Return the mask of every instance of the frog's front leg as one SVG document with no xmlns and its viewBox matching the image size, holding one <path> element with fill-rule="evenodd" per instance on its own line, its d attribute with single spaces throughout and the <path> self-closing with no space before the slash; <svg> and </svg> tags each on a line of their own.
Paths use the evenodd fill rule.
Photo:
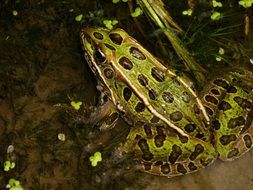
<svg viewBox="0 0 253 190">
<path fill-rule="evenodd" d="M 145 125 L 141 127 L 132 128 L 124 145 L 125 152 L 133 156 L 134 160 L 137 161 L 137 169 L 152 174 L 170 177 L 191 173 L 205 167 L 210 164 L 216 159 L 217 155 L 216 151 L 212 145 L 194 137 L 188 136 L 190 137 L 182 136 L 178 135 L 170 130 L 167 126 L 161 126 Z"/>
<path fill-rule="evenodd" d="M 91 124 L 99 126 L 101 131 L 107 130 L 112 128 L 116 125 L 117 119 L 118 121 L 119 115 L 118 110 L 111 100 L 110 100 L 106 94 L 106 91 L 103 85 L 100 81 L 98 81 L 97 90 L 101 93 L 98 99 L 98 104 L 95 108 L 94 106 L 92 112 L 91 110 L 89 116 L 83 117 L 83 123 L 87 124 Z"/>
<path fill-rule="evenodd" d="M 94 108 L 92 112 L 90 113 L 88 117 L 86 117 L 83 119 L 83 123 L 88 124 L 95 124 L 100 127 L 101 132 L 102 131 L 113 128 L 115 125 L 119 117 L 118 110 L 110 100 L 109 100 L 104 103 L 104 104 L 97 106 L 99 107 Z"/>
<path fill-rule="evenodd" d="M 108 97 L 104 92 L 104 89 L 100 82 L 98 82 L 97 88 L 101 93 L 98 99 L 98 103 L 97 106 L 92 107 L 88 112 L 86 109 L 86 114 L 82 116 L 82 123 L 86 124 L 87 125 L 92 125 L 92 129 L 90 131 L 88 135 L 88 138 L 90 142 L 85 148 L 86 151 L 90 152 L 94 152 L 103 147 L 104 147 L 111 143 L 109 142 L 116 137 L 115 133 L 121 129 L 112 130 L 115 126 L 121 124 L 121 118 L 120 120 L 118 109 Z M 116 135 L 119 136 L 121 135 Z"/>
</svg>

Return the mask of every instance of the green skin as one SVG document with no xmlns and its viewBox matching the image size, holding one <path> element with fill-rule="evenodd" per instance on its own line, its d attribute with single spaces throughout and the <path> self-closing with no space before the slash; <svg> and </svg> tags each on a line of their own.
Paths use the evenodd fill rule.
<svg viewBox="0 0 253 190">
<path fill-rule="evenodd" d="M 218 157 L 223 160 L 233 160 L 248 151 L 252 146 L 253 125 L 252 118 L 253 83 L 252 85 L 253 74 L 248 71 L 237 71 L 229 72 L 225 75 L 214 79 L 207 86 L 202 96 L 196 94 L 193 89 L 191 80 L 183 76 L 177 76 L 174 70 L 165 67 L 134 39 L 121 29 L 110 30 L 99 28 L 84 28 L 81 32 L 81 39 L 86 60 L 98 80 L 101 92 L 106 95 L 113 106 L 108 110 L 108 114 L 103 113 L 104 117 L 101 121 L 106 122 L 108 117 L 112 124 L 111 116 L 116 110 L 120 111 L 121 115 L 132 127 L 123 147 L 124 151 L 132 155 L 140 170 L 153 174 L 171 177 L 194 172 L 210 164 Z"/>
</svg>

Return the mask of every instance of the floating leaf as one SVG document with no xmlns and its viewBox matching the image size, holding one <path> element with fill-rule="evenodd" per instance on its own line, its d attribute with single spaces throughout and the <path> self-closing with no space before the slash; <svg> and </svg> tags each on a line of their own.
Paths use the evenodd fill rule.
<svg viewBox="0 0 253 190">
<path fill-rule="evenodd" d="M 96 167 L 98 162 L 102 161 L 102 156 L 101 152 L 95 152 L 93 157 L 92 155 L 89 159 L 91 163 L 92 166 L 95 167 Z"/>
<path fill-rule="evenodd" d="M 141 15 L 142 13 L 143 15 L 143 12 L 141 8 L 139 7 L 137 7 L 134 12 L 131 13 L 132 18 L 133 17 L 137 17 Z"/>
<path fill-rule="evenodd" d="M 215 0 L 212 1 L 213 7 L 222 7 L 222 3 Z"/>
<path fill-rule="evenodd" d="M 184 15 L 191 16 L 193 11 L 191 10 L 193 9 L 187 9 L 189 10 L 185 10 L 181 13 Z"/>
<path fill-rule="evenodd" d="M 211 19 L 214 20 L 219 20 L 221 17 L 221 13 L 214 11 L 216 12 L 213 12 L 212 16 L 211 14 Z"/>
<path fill-rule="evenodd" d="M 75 102 L 76 101 L 71 101 L 71 105 L 75 110 L 79 110 L 81 105 L 82 105 L 82 102 L 81 101 Z"/>
</svg>

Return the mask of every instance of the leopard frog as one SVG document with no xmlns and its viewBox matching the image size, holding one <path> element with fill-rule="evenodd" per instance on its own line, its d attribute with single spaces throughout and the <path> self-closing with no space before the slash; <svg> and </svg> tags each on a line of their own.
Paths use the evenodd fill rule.
<svg viewBox="0 0 253 190">
<path fill-rule="evenodd" d="M 85 28 L 80 31 L 84 52 L 84 56 L 89 66 L 97 78 L 99 85 L 99 90 L 107 97 L 112 106 L 112 110 L 116 110 L 123 119 L 132 126 L 127 138 L 123 146 L 124 151 L 132 155 L 138 169 L 148 173 L 170 177 L 194 172 L 210 164 L 217 158 L 224 160 L 233 160 L 249 150 L 252 146 L 253 125 L 252 120 L 253 111 L 252 106 L 253 93 L 252 88 L 252 73 L 248 71 L 241 71 L 227 72 L 224 76 L 215 78 L 205 87 L 205 91 L 201 93 L 195 91 L 191 80 L 183 75 L 178 76 L 174 69 L 167 68 L 122 29 L 109 30 L 101 28 Z M 105 115 L 110 117 L 116 112 L 112 111 Z"/>
</svg>

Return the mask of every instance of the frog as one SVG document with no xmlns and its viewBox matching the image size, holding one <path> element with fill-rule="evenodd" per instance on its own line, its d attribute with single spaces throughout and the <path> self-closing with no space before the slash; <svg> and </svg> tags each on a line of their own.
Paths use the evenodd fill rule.
<svg viewBox="0 0 253 190">
<path fill-rule="evenodd" d="M 112 124 L 120 117 L 131 126 L 128 134 L 122 146 L 124 151 L 134 162 L 137 169 L 144 172 L 156 175 L 170 177 L 179 176 L 197 171 L 208 166 L 216 160 L 231 161 L 241 156 L 252 148 L 253 132 L 253 74 L 250 70 L 240 69 L 224 72 L 209 80 L 202 91 L 198 92 L 193 84 L 193 80 L 183 74 L 178 75 L 175 68 L 170 68 L 162 63 L 124 30 L 119 28 L 109 30 L 104 28 L 86 27 L 81 30 L 80 37 L 85 59 L 91 70 L 97 79 L 98 89 L 101 93 L 100 110 L 103 116 L 96 116 L 97 120 Z"/>
</svg>

